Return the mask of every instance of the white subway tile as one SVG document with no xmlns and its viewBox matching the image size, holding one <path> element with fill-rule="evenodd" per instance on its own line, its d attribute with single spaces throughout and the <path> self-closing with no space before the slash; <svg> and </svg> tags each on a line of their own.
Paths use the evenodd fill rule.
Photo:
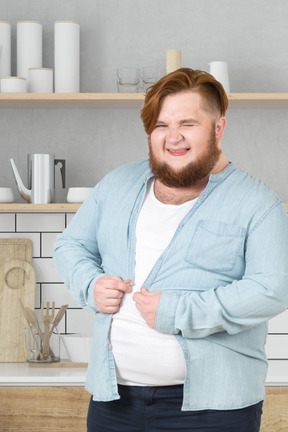
<svg viewBox="0 0 288 432">
<path fill-rule="evenodd" d="M 67 312 L 67 333 L 79 333 L 87 335 L 92 335 L 93 333 L 95 313 L 91 311 L 89 311 L 82 309 L 69 309 Z"/>
<path fill-rule="evenodd" d="M 43 283 L 42 286 L 42 301 L 47 302 L 47 301 L 51 302 L 54 301 L 57 308 L 58 308 L 63 305 L 67 304 L 71 308 L 80 307 L 72 297 L 69 291 L 65 285 L 66 284 L 47 284 Z"/>
<path fill-rule="evenodd" d="M 16 228 L 15 221 L 15 214 L 13 213 L 0 213 L 0 232 L 15 232 Z"/>
<path fill-rule="evenodd" d="M 67 221 L 66 226 L 68 226 L 75 214 L 76 213 L 67 213 L 66 216 Z"/>
<path fill-rule="evenodd" d="M 32 254 L 33 257 L 40 257 L 40 233 L 30 233 L 26 232 L 28 233 L 0 233 L 0 238 L 9 238 L 13 239 L 15 238 L 30 239 L 32 242 L 33 247 Z"/>
<path fill-rule="evenodd" d="M 62 282 L 52 263 L 52 258 L 34 258 L 32 261 L 32 266 L 34 267 L 36 275 L 36 281 L 39 282 L 45 283 L 50 282 L 55 283 Z"/>
<path fill-rule="evenodd" d="M 38 283 L 36 283 L 35 301 L 35 308 L 39 308 L 40 307 L 41 299 L 41 292 L 40 287 L 42 286 Z"/>
<path fill-rule="evenodd" d="M 269 333 L 287 333 L 288 335 L 288 310 L 287 310 L 282 313 L 278 315 L 269 321 L 268 324 Z"/>
<path fill-rule="evenodd" d="M 275 384 L 279 384 L 286 385 L 283 383 L 287 383 L 288 379 L 288 360 L 269 360 L 268 370 L 266 382 L 267 383 L 271 385 Z"/>
<path fill-rule="evenodd" d="M 59 233 L 42 233 L 41 236 L 41 257 L 53 257 L 54 249 L 54 245 L 57 237 Z"/>
<path fill-rule="evenodd" d="M 287 359 L 288 361 L 288 334 L 286 335 L 268 335 L 266 346 L 266 351 L 268 360 L 269 359 Z"/>
<path fill-rule="evenodd" d="M 17 231 L 44 232 L 62 232 L 65 227 L 65 214 L 61 213 L 21 213 L 17 215 Z"/>
</svg>

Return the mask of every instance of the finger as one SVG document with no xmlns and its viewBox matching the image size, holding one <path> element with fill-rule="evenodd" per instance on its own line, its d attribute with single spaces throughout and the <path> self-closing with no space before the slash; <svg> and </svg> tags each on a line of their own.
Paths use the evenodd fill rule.
<svg viewBox="0 0 288 432">
<path fill-rule="evenodd" d="M 102 299 L 102 301 L 98 304 L 98 308 L 100 312 L 107 313 L 114 313 L 118 311 L 120 306 L 121 300 L 122 299 L 109 299 L 105 298 L 107 299 Z"/>
<path fill-rule="evenodd" d="M 116 289 L 106 289 L 103 294 L 103 297 L 109 299 L 121 299 L 123 297 L 124 293 L 123 291 Z"/>
<path fill-rule="evenodd" d="M 131 287 L 128 283 L 123 282 L 120 278 L 118 279 L 110 277 L 104 280 L 101 280 L 101 283 L 99 282 L 99 286 L 101 284 L 102 286 L 104 288 L 108 290 L 116 290 L 124 292 L 130 292 L 132 288 Z"/>
<path fill-rule="evenodd" d="M 131 292 L 132 288 L 129 284 L 130 283 L 124 282 L 118 282 L 116 287 L 113 288 L 124 293 L 127 292 Z"/>
</svg>

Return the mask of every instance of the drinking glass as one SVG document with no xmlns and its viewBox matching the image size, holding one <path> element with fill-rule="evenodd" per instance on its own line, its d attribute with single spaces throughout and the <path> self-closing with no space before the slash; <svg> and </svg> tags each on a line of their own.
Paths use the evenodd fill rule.
<svg viewBox="0 0 288 432">
<path fill-rule="evenodd" d="M 161 73 L 159 69 L 154 67 L 143 67 L 142 72 L 142 87 L 144 91 L 146 91 L 148 87 L 149 87 L 154 84 L 160 79 L 161 75 Z"/>
<path fill-rule="evenodd" d="M 122 68 L 117 68 L 117 82 L 118 92 L 123 93 L 137 93 L 139 89 L 140 77 L 140 73 L 139 68 L 129 67 L 123 67 L 125 68 L 120 67 Z"/>
</svg>

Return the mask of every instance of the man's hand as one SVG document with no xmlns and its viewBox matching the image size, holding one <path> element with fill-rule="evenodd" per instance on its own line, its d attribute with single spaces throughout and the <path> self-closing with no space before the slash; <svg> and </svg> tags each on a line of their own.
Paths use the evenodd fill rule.
<svg viewBox="0 0 288 432">
<path fill-rule="evenodd" d="M 161 291 L 150 292 L 143 287 L 142 287 L 140 292 L 138 292 L 133 295 L 133 299 L 135 302 L 137 308 L 148 325 L 152 328 L 154 328 L 155 324 L 157 310 L 161 294 Z"/>
<path fill-rule="evenodd" d="M 116 276 L 103 276 L 95 282 L 94 291 L 94 295 L 95 301 L 97 308 L 100 312 L 107 313 L 114 313 L 118 311 L 120 306 L 121 300 L 125 292 L 130 292 L 132 289 L 129 283 L 132 281 L 130 280 L 123 281 L 120 277 Z"/>
</svg>

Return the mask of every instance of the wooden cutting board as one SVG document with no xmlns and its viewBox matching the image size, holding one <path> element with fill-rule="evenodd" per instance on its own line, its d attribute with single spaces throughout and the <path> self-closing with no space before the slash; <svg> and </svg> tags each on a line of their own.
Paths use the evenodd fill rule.
<svg viewBox="0 0 288 432">
<path fill-rule="evenodd" d="M 20 298 L 25 306 L 28 306 L 34 309 L 35 301 L 35 290 L 36 282 L 34 269 L 31 265 L 32 257 L 32 242 L 28 239 L 0 239 L 0 362 L 26 362 L 25 337 L 25 328 L 27 325 L 18 299 Z"/>
</svg>

